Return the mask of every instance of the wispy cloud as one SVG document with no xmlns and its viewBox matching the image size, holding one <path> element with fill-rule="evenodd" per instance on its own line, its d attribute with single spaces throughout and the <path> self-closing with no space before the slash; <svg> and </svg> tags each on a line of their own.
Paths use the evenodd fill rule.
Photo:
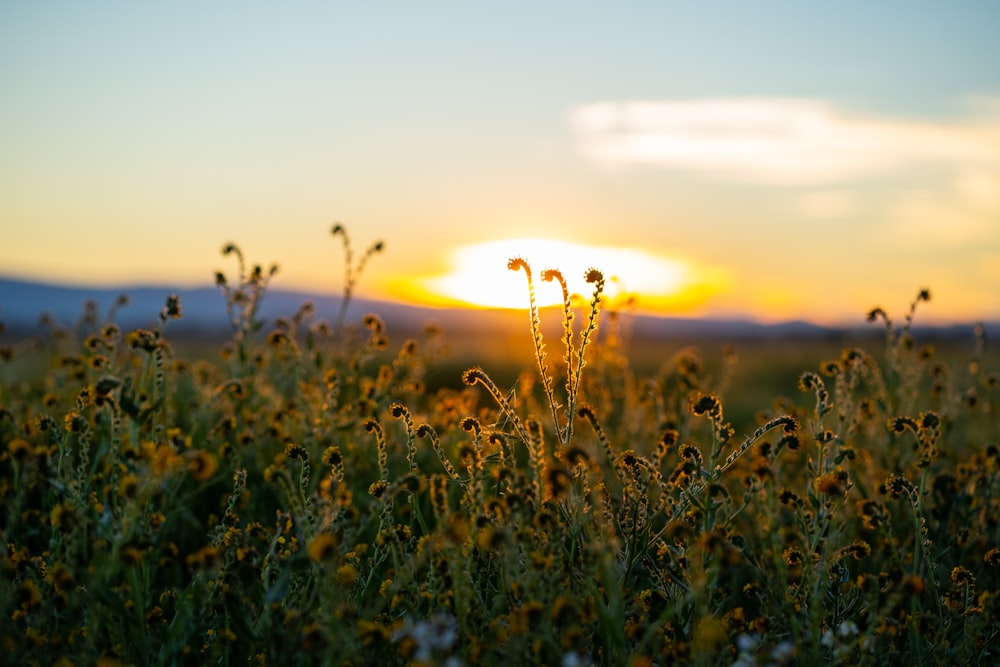
<svg viewBox="0 0 1000 667">
<path fill-rule="evenodd" d="M 670 101 L 629 101 L 592 103 L 572 109 L 569 123 L 576 136 L 578 154 L 591 162 L 611 166 L 646 166 L 705 172 L 726 178 L 776 184 L 807 185 L 842 183 L 877 174 L 931 165 L 1000 167 L 1000 104 L 988 99 L 980 103 L 979 113 L 960 120 L 916 120 L 849 113 L 825 101 L 810 99 L 764 98 L 726 98 Z"/>
<path fill-rule="evenodd" d="M 987 243 L 1000 248 L 1000 169 L 959 172 L 953 179 L 943 181 L 936 187 L 915 188 L 898 194 L 884 212 L 885 222 L 879 233 L 886 242 L 893 241 L 916 247 L 975 246 L 981 247 Z"/>
</svg>

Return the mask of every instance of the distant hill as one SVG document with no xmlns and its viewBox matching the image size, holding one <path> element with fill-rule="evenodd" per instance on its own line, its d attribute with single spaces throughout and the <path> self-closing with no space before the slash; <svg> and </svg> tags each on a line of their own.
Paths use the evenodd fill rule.
<svg viewBox="0 0 1000 667">
<path fill-rule="evenodd" d="M 149 327 L 155 324 L 169 294 L 180 296 L 183 313 L 182 319 L 169 325 L 173 333 L 223 334 L 228 330 L 223 293 L 218 286 L 176 289 L 164 286 L 130 286 L 118 288 L 82 287 L 0 278 L 0 319 L 10 331 L 30 331 L 37 327 L 40 316 L 47 313 L 63 326 L 70 326 L 82 316 L 85 301 L 95 301 L 102 319 L 120 295 L 127 294 L 130 303 L 118 310 L 115 321 L 125 328 Z M 849 329 L 832 329 L 803 321 L 763 324 L 743 319 L 690 319 L 642 315 L 633 317 L 630 324 L 633 336 L 644 338 L 704 338 L 737 339 L 770 337 L 791 338 L 835 336 L 849 332 L 878 335 L 882 327 L 863 323 Z M 466 331 L 479 334 L 495 331 L 523 330 L 528 324 L 524 310 L 490 310 L 440 309 L 412 306 L 391 302 L 358 299 L 350 302 L 348 322 L 358 322 L 367 312 L 377 313 L 391 331 L 407 332 L 422 329 L 427 323 L 435 323 L 451 332 Z M 259 314 L 267 321 L 281 315 L 293 315 L 307 300 L 315 306 L 317 318 L 332 320 L 336 318 L 342 297 L 269 288 L 262 301 Z M 944 336 L 970 336 L 972 323 L 932 329 L 933 334 Z M 986 324 L 988 336 L 1000 336 L 1000 321 Z M 557 328 L 560 320 L 555 313 L 547 317 L 542 322 Z"/>
</svg>

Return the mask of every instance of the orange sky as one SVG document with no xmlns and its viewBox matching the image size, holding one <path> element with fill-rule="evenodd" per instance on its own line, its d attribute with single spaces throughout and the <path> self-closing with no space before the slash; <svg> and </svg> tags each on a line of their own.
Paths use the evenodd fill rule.
<svg viewBox="0 0 1000 667">
<path fill-rule="evenodd" d="M 338 241 L 328 234 L 334 220 L 346 224 L 357 252 L 381 238 L 387 251 L 372 260 L 360 285 L 361 295 L 421 303 L 524 303 L 523 278 L 505 271 L 510 254 L 527 255 L 536 269 L 563 268 L 574 290 L 587 293 L 580 267 L 597 266 L 616 279 L 608 290 L 637 295 L 640 309 L 686 316 L 746 316 L 761 320 L 807 319 L 823 323 L 858 322 L 874 304 L 900 312 L 923 286 L 935 295 L 921 317 L 934 322 L 1000 319 L 1000 74 L 999 5 L 982 1 L 950 6 L 921 1 L 891 8 L 853 0 L 824 8 L 766 1 L 704 7 L 678 2 L 640 4 L 627 11 L 594 3 L 476 7 L 456 2 L 394 5 L 394 10 L 306 4 L 76 5 L 5 4 L 0 10 L 0 225 L 0 275 L 81 284 L 210 284 L 214 270 L 232 268 L 218 250 L 229 241 L 240 243 L 251 261 L 281 264 L 275 286 L 337 293 L 344 274 Z"/>
</svg>

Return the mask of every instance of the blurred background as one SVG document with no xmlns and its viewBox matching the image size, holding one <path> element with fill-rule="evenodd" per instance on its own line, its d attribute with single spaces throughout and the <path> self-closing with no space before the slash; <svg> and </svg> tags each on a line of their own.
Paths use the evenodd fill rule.
<svg viewBox="0 0 1000 667">
<path fill-rule="evenodd" d="M 235 261 L 219 254 L 224 243 L 237 242 L 251 262 L 280 265 L 272 288 L 330 301 L 323 314 L 331 318 L 344 285 L 343 249 L 329 228 L 340 221 L 350 234 L 356 258 L 381 239 L 386 250 L 371 259 L 358 286 L 359 303 L 458 309 L 526 305 L 525 276 L 505 270 L 510 256 L 525 255 L 537 271 L 552 265 L 565 271 L 571 290 L 589 294 L 582 275 L 589 265 L 605 270 L 609 294 L 638 315 L 755 324 L 801 322 L 828 327 L 860 326 L 873 305 L 901 315 L 920 288 L 931 288 L 934 299 L 921 307 L 920 322 L 946 326 L 1000 317 L 1000 3 L 846 2 L 824 5 L 765 0 L 758 2 L 501 3 L 48 2 L 0 4 L 0 278 L 0 319 L 35 316 L 62 298 L 76 313 L 83 298 L 153 285 L 157 313 L 166 290 L 211 289 L 215 270 L 236 274 Z M 540 299 L 559 299 L 558 288 L 540 284 Z M 73 286 L 77 292 L 38 291 L 54 285 Z M 223 316 L 218 293 L 205 302 Z M 191 295 L 186 316 L 200 313 Z"/>
</svg>

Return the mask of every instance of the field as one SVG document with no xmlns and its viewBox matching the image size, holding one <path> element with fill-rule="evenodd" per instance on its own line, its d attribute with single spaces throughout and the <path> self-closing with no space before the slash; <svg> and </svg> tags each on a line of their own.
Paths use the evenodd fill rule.
<svg viewBox="0 0 1000 667">
<path fill-rule="evenodd" d="M 238 264 L 238 277 L 217 276 L 232 320 L 232 337 L 216 349 L 187 354 L 171 342 L 171 322 L 183 316 L 183 303 L 167 300 L 155 329 L 124 331 L 104 314 L 93 313 L 72 330 L 53 324 L 38 338 L 4 347 L 0 359 L 0 648 L 9 664 L 650 665 L 993 664 L 1000 649 L 1000 370 L 979 329 L 958 341 L 920 341 L 911 325 L 930 294 L 922 290 L 912 304 L 870 313 L 873 336 L 860 341 L 755 341 L 723 346 L 631 339 L 627 313 L 603 302 L 600 271 L 586 276 L 593 294 L 539 314 L 526 291 L 522 347 L 447 339 L 447 332 L 429 330 L 403 341 L 374 314 L 357 323 L 303 309 L 275 322 L 260 322 L 256 309 L 270 282 L 266 269 L 246 266 L 236 247 L 226 247 Z M 537 273 L 516 258 L 509 267 L 533 280 L 564 281 L 558 272 Z"/>
</svg>

